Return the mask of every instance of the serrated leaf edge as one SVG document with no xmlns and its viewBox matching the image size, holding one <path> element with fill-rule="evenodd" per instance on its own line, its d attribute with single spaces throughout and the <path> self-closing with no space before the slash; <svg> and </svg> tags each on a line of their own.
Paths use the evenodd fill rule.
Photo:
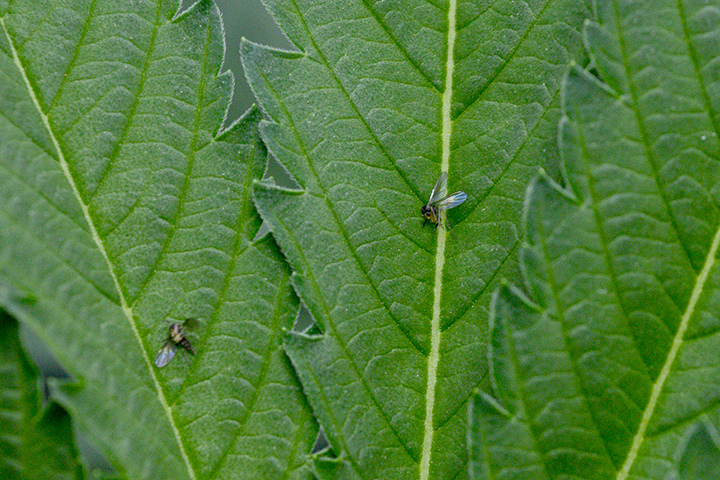
<svg viewBox="0 0 720 480">
<path fill-rule="evenodd" d="M 153 365 L 143 343 L 139 332 L 133 320 L 133 313 L 126 300 L 103 243 L 99 236 L 89 212 L 88 206 L 83 201 L 77 186 L 70 172 L 69 167 L 59 143 L 52 129 L 47 116 L 43 111 L 28 77 L 26 70 L 21 62 L 13 40 L 8 31 L 4 16 L 0 18 L 0 25 L 11 50 L 13 61 L 25 85 L 28 95 L 40 117 L 56 152 L 59 165 L 81 209 L 93 241 L 96 245 L 107 265 L 109 274 L 117 291 L 121 304 L 120 306 L 138 343 L 151 378 L 156 391 L 157 397 L 168 420 L 190 479 L 196 480 L 196 476 L 188 455 L 186 451 L 178 428 L 174 421 L 171 410 L 154 370 Z"/>
</svg>

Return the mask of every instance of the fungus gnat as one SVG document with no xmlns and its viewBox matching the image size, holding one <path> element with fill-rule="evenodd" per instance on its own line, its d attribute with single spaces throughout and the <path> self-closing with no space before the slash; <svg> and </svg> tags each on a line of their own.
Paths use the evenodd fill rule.
<svg viewBox="0 0 720 480">
<path fill-rule="evenodd" d="M 434 186 L 427 204 L 421 207 L 421 213 L 425 220 L 423 226 L 429 221 L 436 224 L 436 228 L 441 224 L 441 212 L 458 206 L 466 200 L 467 196 L 465 192 L 459 191 L 447 196 L 447 172 L 442 172 Z M 447 219 L 445 223 L 447 226 Z"/>
<path fill-rule="evenodd" d="M 183 324 L 177 323 L 172 323 L 169 328 L 169 334 L 166 342 L 159 350 L 154 363 L 159 368 L 166 366 L 172 359 L 175 355 L 177 350 L 177 345 L 181 345 L 183 347 L 194 356 L 195 352 L 185 334 L 185 328 L 189 322 L 194 321 L 194 319 L 187 319 Z"/>
</svg>

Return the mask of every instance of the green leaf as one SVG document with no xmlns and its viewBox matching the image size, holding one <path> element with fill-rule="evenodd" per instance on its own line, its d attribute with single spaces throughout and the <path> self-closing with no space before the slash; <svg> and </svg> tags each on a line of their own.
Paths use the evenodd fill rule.
<svg viewBox="0 0 720 480">
<path fill-rule="evenodd" d="M 641 478 L 664 479 L 672 469 L 674 455 L 686 426 L 706 414 L 716 419 L 720 398 L 719 273 L 717 257 L 720 238 L 720 173 L 717 107 L 720 97 L 716 72 L 720 34 L 720 6 L 696 2 L 602 2 L 597 3 L 599 22 L 587 24 L 586 42 L 604 83 L 578 67 L 570 72 L 564 84 L 564 115 L 559 127 L 559 143 L 566 173 L 565 188 L 544 176 L 528 188 L 524 218 L 527 243 L 519 252 L 528 298 L 509 286 L 497 292 L 492 313 L 490 357 L 494 395 L 477 394 L 471 407 L 470 452 L 473 478 Z"/>
<path fill-rule="evenodd" d="M 466 410 L 469 397 L 484 376 L 487 315 L 491 292 L 503 276 L 515 277 L 520 213 L 525 185 L 540 165 L 554 157 L 554 130 L 559 114 L 559 84 L 569 62 L 581 51 L 579 29 L 588 12 L 582 2 L 562 0 L 483 4 L 416 0 L 398 2 L 273 0 L 266 5 L 299 51 L 278 51 L 245 41 L 241 47 L 246 74 L 269 119 L 260 128 L 269 150 L 284 164 L 298 185 L 291 190 L 266 182 L 257 184 L 255 201 L 293 268 L 293 285 L 316 320 L 322 334 L 292 333 L 285 346 L 338 458 L 316 462 L 317 474 L 331 478 L 462 478 L 466 476 Z M 424 227 L 420 213 L 440 172 L 449 172 L 449 189 L 468 192 L 468 202 L 448 213 L 457 240 L 441 228 Z"/>
<path fill-rule="evenodd" d="M 676 461 L 677 473 L 671 478 L 679 480 L 710 480 L 718 478 L 720 474 L 720 435 L 717 430 L 707 419 L 703 419 L 691 427 L 684 437 L 676 454 Z"/>
<path fill-rule="evenodd" d="M 221 128 L 234 81 L 229 73 L 220 73 L 225 48 L 220 14 L 211 1 L 203 1 L 177 16 L 178 2 L 56 1 L 21 0 L 0 4 L 0 293 L 1 304 L 37 333 L 77 382 L 57 392 L 79 425 L 107 455 L 121 477 L 134 479 L 277 478 L 309 478 L 305 458 L 318 431 L 281 344 L 283 332 L 291 327 L 299 305 L 290 285 L 290 273 L 271 237 L 255 238 L 261 223 L 251 200 L 252 182 L 261 177 L 268 156 L 257 134 L 258 111 L 254 110 L 223 132 Z M 169 324 L 190 317 L 198 319 L 198 328 L 188 336 L 197 354 L 193 357 L 181 349 L 169 365 L 158 370 L 152 360 L 168 337 Z"/>
<path fill-rule="evenodd" d="M 20 342 L 17 322 L 4 312 L 0 310 L 0 396 L 1 400 L 0 429 L 0 476 L 4 479 L 77 479 L 84 478 L 78 452 L 73 439 L 74 434 L 70 416 L 62 407 L 55 403 L 43 404 L 40 388 L 43 384 L 37 370 L 25 352 Z"/>
</svg>

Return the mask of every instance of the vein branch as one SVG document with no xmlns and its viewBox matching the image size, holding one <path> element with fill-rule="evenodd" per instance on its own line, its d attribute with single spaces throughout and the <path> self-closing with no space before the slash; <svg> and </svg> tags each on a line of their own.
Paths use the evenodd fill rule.
<svg viewBox="0 0 720 480">
<path fill-rule="evenodd" d="M 660 396 L 680 348 L 684 342 L 684 336 L 701 294 L 712 269 L 716 263 L 716 257 L 720 243 L 720 227 L 715 234 L 709 251 L 706 257 L 704 265 L 696 280 L 691 296 L 664 364 L 654 384 L 646 407 L 624 464 L 616 477 L 616 480 L 626 480 L 637 456 L 640 448 L 644 440 L 649 423 L 657 405 Z"/>
<path fill-rule="evenodd" d="M 93 241 L 96 245 L 107 265 L 108 270 L 118 294 L 122 311 L 129 324 L 147 366 L 147 370 L 152 380 L 159 401 L 171 428 L 190 479 L 196 480 L 195 472 L 185 449 L 178 427 L 175 422 L 171 410 L 154 370 L 149 356 L 133 318 L 133 313 L 128 304 L 103 242 L 99 235 L 89 211 L 88 205 L 84 202 L 77 185 L 70 171 L 69 165 L 48 118 L 40 104 L 34 88 L 20 59 L 13 40 L 8 31 L 5 19 L 0 16 L 0 24 L 11 50 L 13 61 L 24 82 L 29 97 L 33 103 L 54 147 L 60 167 L 81 209 Z"/>
</svg>

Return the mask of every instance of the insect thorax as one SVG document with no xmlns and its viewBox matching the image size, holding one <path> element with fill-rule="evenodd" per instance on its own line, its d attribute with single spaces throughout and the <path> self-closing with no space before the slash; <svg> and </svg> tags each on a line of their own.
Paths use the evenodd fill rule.
<svg viewBox="0 0 720 480">
<path fill-rule="evenodd" d="M 170 327 L 170 336 L 171 340 L 175 343 L 180 343 L 185 337 L 182 325 L 178 323 L 173 323 Z"/>
<path fill-rule="evenodd" d="M 421 213 L 426 220 L 429 220 L 433 222 L 437 222 L 438 212 L 436 207 L 432 205 L 426 205 L 422 207 L 421 208 Z"/>
</svg>

